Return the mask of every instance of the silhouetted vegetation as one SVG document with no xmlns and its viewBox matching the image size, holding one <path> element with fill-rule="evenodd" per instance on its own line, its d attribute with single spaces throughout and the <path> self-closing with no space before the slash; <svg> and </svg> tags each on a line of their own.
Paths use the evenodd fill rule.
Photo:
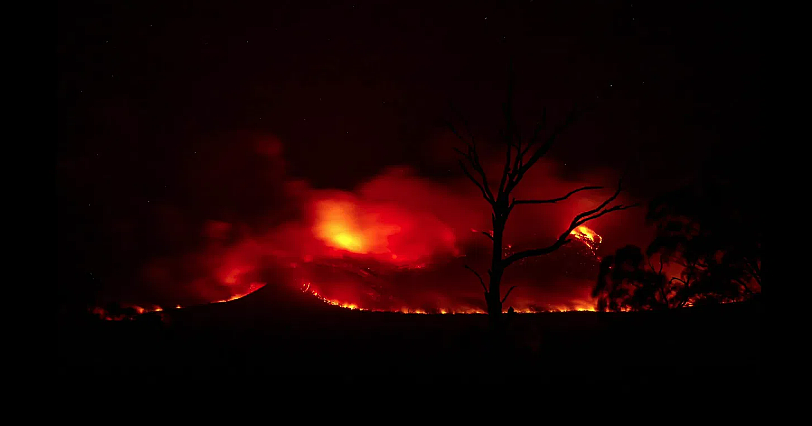
<svg viewBox="0 0 812 426">
<path fill-rule="evenodd" d="M 757 201 L 758 180 L 751 177 L 745 180 L 720 179 L 716 173 L 706 173 L 697 183 L 665 194 L 650 203 L 647 220 L 657 225 L 657 235 L 644 254 L 640 248 L 633 246 L 624 247 L 602 261 L 598 280 L 592 296 L 599 298 L 598 310 L 646 310 L 738 301 L 760 294 L 762 282 L 760 206 Z"/>
</svg>

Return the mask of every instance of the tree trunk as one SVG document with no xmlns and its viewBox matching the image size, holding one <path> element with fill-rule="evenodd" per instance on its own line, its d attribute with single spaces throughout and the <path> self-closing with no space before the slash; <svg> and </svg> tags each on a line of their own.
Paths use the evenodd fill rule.
<svg viewBox="0 0 812 426">
<path fill-rule="evenodd" d="M 486 299 L 490 323 L 497 328 L 501 328 L 503 324 L 501 293 L 501 280 L 504 272 L 502 262 L 503 240 L 503 236 L 505 224 L 505 220 L 495 215 L 493 222 L 493 245 L 492 258 L 490 272 L 489 289 Z"/>
<path fill-rule="evenodd" d="M 500 297 L 500 284 L 502 272 L 501 270 L 499 271 L 494 271 L 491 275 L 488 294 L 486 299 L 489 318 L 492 325 L 498 326 L 502 325 L 502 303 Z"/>
</svg>

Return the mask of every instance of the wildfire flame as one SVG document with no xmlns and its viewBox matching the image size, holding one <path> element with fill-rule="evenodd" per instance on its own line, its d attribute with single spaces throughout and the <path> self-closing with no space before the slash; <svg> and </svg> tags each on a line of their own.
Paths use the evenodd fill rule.
<svg viewBox="0 0 812 426">
<path fill-rule="evenodd" d="M 104 320 L 109 321 L 114 321 L 133 320 L 136 316 L 151 313 L 165 311 L 162 307 L 155 305 L 151 308 L 146 308 L 136 305 L 124 305 L 121 313 L 114 314 L 101 307 L 95 307 L 89 311 Z M 210 303 L 223 303 L 239 299 L 258 290 L 266 285 L 265 283 L 252 283 L 246 292 L 236 294 L 226 299 L 215 301 Z M 129 309 L 135 310 L 135 315 L 130 315 L 125 312 Z M 183 307 L 179 304 L 177 304 L 174 309 L 182 309 Z"/>
<path fill-rule="evenodd" d="M 149 313 L 162 312 L 163 308 L 156 305 L 150 308 L 146 308 L 136 305 L 126 305 L 122 307 L 121 312 L 116 313 L 107 311 L 107 310 L 101 307 L 95 307 L 89 311 L 94 315 L 95 315 L 106 321 L 116 321 L 133 320 L 135 316 Z M 128 309 L 136 313 L 133 315 L 127 313 Z"/>
<path fill-rule="evenodd" d="M 387 237 L 401 231 L 399 226 L 380 223 L 375 216 L 366 215 L 351 201 L 327 199 L 316 202 L 316 211 L 317 219 L 313 229 L 315 236 L 325 242 L 328 246 L 358 254 L 379 253 L 384 253 L 389 251 L 385 244 Z"/>
<path fill-rule="evenodd" d="M 345 254 L 355 254 L 364 255 L 382 262 L 404 266 L 412 266 L 425 262 L 425 259 L 437 254 L 449 253 L 457 255 L 456 239 L 452 229 L 436 218 L 423 212 L 385 203 L 364 202 L 348 196 L 337 196 L 322 198 L 313 202 L 314 221 L 312 227 L 312 235 L 325 246 L 333 252 L 326 255 L 339 257 Z"/>
<path fill-rule="evenodd" d="M 219 300 L 211 303 L 223 303 L 228 302 L 239 299 L 248 295 L 258 290 L 266 285 L 265 283 L 252 283 L 249 287 L 247 292 L 241 293 L 236 294 L 227 299 Z M 180 305 L 177 306 L 180 307 Z"/>
<path fill-rule="evenodd" d="M 335 202 L 334 200 L 321 204 L 321 218 L 314 230 L 328 245 L 355 253 L 366 253 L 372 246 L 365 241 L 376 238 L 370 235 L 382 231 L 366 232 L 360 232 L 354 217 L 359 214 L 356 206 L 350 203 Z M 300 289 L 327 304 L 353 310 L 370 311 L 384 311 L 399 312 L 409 314 L 424 314 L 429 313 L 425 309 L 408 307 L 381 309 L 369 309 L 362 307 L 357 304 L 327 297 L 315 289 L 310 282 L 305 282 Z M 514 306 L 514 312 L 519 314 L 543 312 L 550 312 L 595 311 L 594 301 L 589 300 L 575 300 L 565 305 L 549 305 L 541 307 L 519 301 Z M 587 226 L 579 226 L 571 232 L 572 237 L 580 241 L 596 256 L 596 250 L 602 242 L 602 237 L 596 232 Z M 445 314 L 486 314 L 484 310 L 474 307 L 444 306 L 437 309 L 432 309 L 430 313 Z M 391 231 L 397 233 L 396 228 L 381 227 L 387 232 Z M 391 256 L 392 261 L 399 259 L 397 254 L 391 253 L 387 257 Z M 485 232 L 492 235 L 492 231 L 482 231 L 472 228 L 471 232 Z M 410 265 L 418 269 L 425 265 Z M 507 312 L 510 306 L 506 305 L 503 312 Z M 512 245 L 508 244 L 507 249 L 512 249 Z M 389 250 L 385 246 L 383 250 Z"/>
<path fill-rule="evenodd" d="M 339 300 L 328 298 L 314 290 L 310 282 L 304 282 L 301 288 L 302 292 L 309 294 L 325 303 L 330 305 L 352 310 L 375 312 L 393 312 L 407 314 L 426 314 L 430 313 L 423 309 L 412 309 L 407 307 L 403 307 L 398 310 L 366 309 L 355 304 L 343 302 Z M 536 309 L 527 308 L 523 309 L 515 309 L 514 312 L 518 314 L 527 314 L 545 312 L 596 312 L 594 304 L 586 301 L 578 301 L 573 304 L 575 307 L 565 306 L 557 306 L 544 309 L 540 308 Z M 431 313 L 446 315 L 446 314 L 487 314 L 484 310 L 477 308 L 440 308 Z M 509 308 L 505 308 L 502 313 L 508 313 Z"/>
<path fill-rule="evenodd" d="M 573 230 L 570 234 L 576 239 L 580 240 L 588 247 L 589 247 L 593 254 L 595 254 L 598 247 L 602 242 L 602 237 L 593 230 L 587 227 L 582 225 Z"/>
</svg>

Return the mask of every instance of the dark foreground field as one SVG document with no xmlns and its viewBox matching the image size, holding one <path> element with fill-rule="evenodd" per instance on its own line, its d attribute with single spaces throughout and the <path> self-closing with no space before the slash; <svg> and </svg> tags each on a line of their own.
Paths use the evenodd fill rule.
<svg viewBox="0 0 812 426">
<path fill-rule="evenodd" d="M 189 308 L 163 313 L 163 320 L 156 314 L 142 315 L 133 321 L 111 322 L 82 317 L 64 317 L 59 320 L 58 366 L 60 377 L 71 382 L 109 380 L 124 383 L 159 383 L 167 380 L 252 382 L 274 375 L 279 380 L 404 384 L 496 382 L 516 386 L 554 386 L 561 389 L 578 389 L 593 385 L 606 385 L 621 389 L 670 388 L 682 386 L 748 391 L 761 380 L 761 304 L 750 303 L 662 313 L 603 314 L 587 312 L 551 313 L 517 315 L 512 321 L 506 342 L 497 353 L 488 345 L 487 318 L 482 315 L 412 315 L 350 311 L 306 299 L 265 289 L 234 302 Z"/>
</svg>

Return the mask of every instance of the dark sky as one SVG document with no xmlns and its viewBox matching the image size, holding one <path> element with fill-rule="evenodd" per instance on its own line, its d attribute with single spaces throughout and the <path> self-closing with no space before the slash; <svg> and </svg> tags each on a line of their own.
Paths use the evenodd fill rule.
<svg viewBox="0 0 812 426">
<path fill-rule="evenodd" d="M 56 157 L 59 230 L 59 262 L 63 276 L 80 277 L 92 270 L 111 279 L 113 270 L 133 270 L 151 256 L 188 250 L 197 224 L 209 219 L 257 225 L 269 216 L 289 214 L 274 188 L 280 177 L 305 180 L 315 188 L 351 189 L 392 165 L 412 166 L 420 175 L 439 181 L 458 176 L 441 121 L 452 117 L 450 102 L 469 120 L 483 140 L 495 139 L 507 82 L 508 60 L 513 59 L 516 78 L 516 107 L 525 129 L 532 125 L 545 105 L 553 122 L 574 104 L 601 96 L 600 107 L 578 124 L 549 155 L 566 166 L 561 179 L 602 170 L 628 170 L 632 195 L 644 200 L 693 176 L 702 163 L 716 157 L 735 162 L 758 154 L 760 40 L 757 3 L 742 2 L 726 7 L 707 2 L 555 1 L 509 2 L 308 2 L 136 1 L 60 2 L 57 46 L 59 139 Z M 279 140 L 284 147 L 284 166 L 272 173 L 251 147 L 259 140 Z M 193 229 L 163 229 L 166 216 Z M 168 245 L 166 233 L 177 233 Z"/>
</svg>

